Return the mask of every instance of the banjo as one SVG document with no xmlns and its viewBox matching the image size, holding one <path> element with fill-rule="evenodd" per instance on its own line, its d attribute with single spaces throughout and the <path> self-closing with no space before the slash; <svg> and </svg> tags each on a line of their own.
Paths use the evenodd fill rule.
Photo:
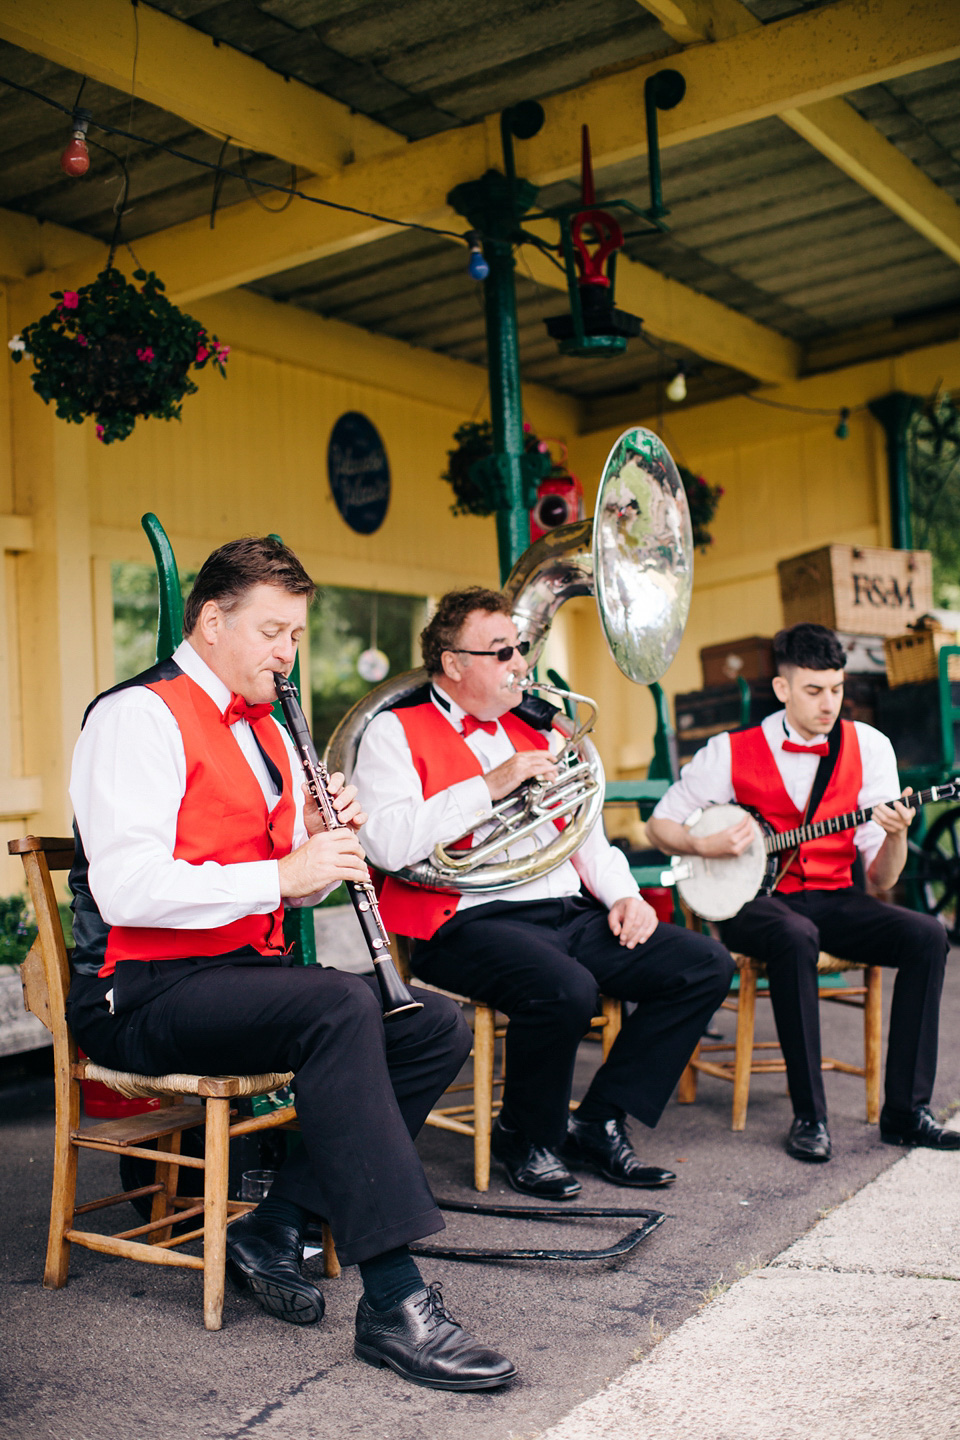
<svg viewBox="0 0 960 1440">
<path fill-rule="evenodd" d="M 732 918 L 750 900 L 773 893 L 783 855 L 804 843 L 854 828 L 869 820 L 875 807 L 868 807 L 778 833 L 755 809 L 730 803 L 707 806 L 693 813 L 685 823 L 695 837 L 706 837 L 731 827 L 748 815 L 754 823 L 754 833 L 750 846 L 738 856 L 701 857 L 697 856 L 676 856 L 671 863 L 671 873 L 681 897 L 694 913 L 709 922 Z M 960 779 L 910 795 L 897 797 L 900 803 L 914 810 L 934 801 L 956 798 L 960 793 Z"/>
</svg>

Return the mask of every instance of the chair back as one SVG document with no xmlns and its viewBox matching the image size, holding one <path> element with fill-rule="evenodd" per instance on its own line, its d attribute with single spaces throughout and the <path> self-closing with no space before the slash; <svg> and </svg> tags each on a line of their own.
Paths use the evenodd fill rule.
<svg viewBox="0 0 960 1440">
<path fill-rule="evenodd" d="M 56 1055 L 68 1054 L 70 1061 L 75 1060 L 75 1047 L 66 1024 L 65 1004 L 70 982 L 70 965 L 51 872 L 71 868 L 74 856 L 73 837 L 26 837 L 8 841 L 8 853 L 21 855 L 39 934 L 20 968 L 25 1007 L 39 1019 L 51 1033 Z"/>
</svg>

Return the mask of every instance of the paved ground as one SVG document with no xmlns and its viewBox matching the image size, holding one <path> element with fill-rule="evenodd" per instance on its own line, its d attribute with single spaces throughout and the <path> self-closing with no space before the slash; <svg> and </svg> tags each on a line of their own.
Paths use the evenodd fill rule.
<svg viewBox="0 0 960 1440">
<path fill-rule="evenodd" d="M 45 1293 L 39 1284 L 45 1240 L 52 1117 L 49 1079 L 9 1060 L 0 1071 L 0 1206 L 8 1221 L 0 1233 L 0 1352 L 3 1356 L 0 1434 L 21 1440 L 273 1440 L 317 1440 L 335 1436 L 411 1440 L 534 1440 L 568 1417 L 555 1438 L 650 1436 L 650 1440 L 726 1439 L 905 1436 L 897 1405 L 918 1418 L 911 1435 L 953 1436 L 956 1370 L 946 1406 L 934 1381 L 960 1354 L 956 1250 L 939 1239 L 949 1223 L 928 1177 L 960 1175 L 960 1157 L 917 1155 L 893 1173 L 912 1177 L 906 1190 L 876 1188 L 868 1209 L 837 1208 L 901 1159 L 864 1124 L 862 1081 L 827 1076 L 836 1159 L 824 1167 L 790 1161 L 780 1146 L 790 1118 L 781 1076 L 754 1078 L 746 1131 L 729 1132 L 730 1087 L 705 1078 L 695 1107 L 670 1106 L 657 1132 L 636 1135 L 640 1152 L 680 1173 L 672 1192 L 638 1192 L 668 1218 L 640 1249 L 622 1261 L 588 1264 L 472 1266 L 425 1260 L 426 1275 L 443 1280 L 449 1305 L 464 1322 L 519 1363 L 520 1381 L 502 1394 L 452 1395 L 411 1387 L 352 1358 L 352 1319 L 360 1287 L 354 1271 L 325 1286 L 329 1310 L 321 1328 L 301 1330 L 272 1321 L 244 1297 L 228 1292 L 223 1331 L 210 1335 L 201 1328 L 198 1278 L 76 1251 L 67 1288 Z M 541 1226 L 452 1216 L 448 1235 L 467 1244 L 500 1243 L 598 1246 L 628 1226 L 612 1222 Z M 469 1142 L 428 1130 L 420 1146 L 437 1195 L 471 1199 Z M 960 965 L 954 955 L 945 993 L 936 1108 L 960 1104 Z M 824 1006 L 826 1049 L 857 1052 L 859 1013 Z M 577 1405 L 602 1391 L 616 1397 L 619 1377 L 637 1403 L 601 1430 L 599 1413 L 577 1414 Z M 113 1161 L 86 1156 L 86 1189 L 113 1185 Z M 583 1200 L 608 1205 L 628 1197 L 597 1180 L 585 1181 Z M 812 1394 L 788 1364 L 813 1339 Z M 754 1396 L 777 1399 L 776 1416 L 751 1429 Z M 902 1260 L 879 1254 L 879 1240 L 904 1236 Z M 581 1084 L 596 1063 L 596 1047 L 583 1046 Z M 783 1254 L 826 1214 L 828 1221 L 795 1251 Z M 490 1198 L 518 1200 L 496 1177 Z M 865 1401 L 879 1389 L 890 1404 L 886 1413 Z M 892 1337 L 898 1367 L 881 1359 Z M 772 1036 L 766 1004 L 760 1027 Z M 704 1301 L 734 1281 L 720 1300 Z"/>
</svg>

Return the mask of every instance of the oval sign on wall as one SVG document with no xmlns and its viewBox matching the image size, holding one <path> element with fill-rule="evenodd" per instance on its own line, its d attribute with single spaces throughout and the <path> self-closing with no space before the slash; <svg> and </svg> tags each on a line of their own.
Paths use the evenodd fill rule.
<svg viewBox="0 0 960 1440">
<path fill-rule="evenodd" d="M 371 534 L 381 526 L 387 512 L 390 496 L 390 471 L 385 448 L 378 432 L 370 420 L 360 412 L 347 412 L 335 422 L 328 446 L 327 462 L 330 487 L 340 515 L 348 526 L 360 534 Z"/>
</svg>

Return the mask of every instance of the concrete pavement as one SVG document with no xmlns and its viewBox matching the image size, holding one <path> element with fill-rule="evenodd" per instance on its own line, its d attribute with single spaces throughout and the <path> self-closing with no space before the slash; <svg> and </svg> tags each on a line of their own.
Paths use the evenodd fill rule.
<svg viewBox="0 0 960 1440">
<path fill-rule="evenodd" d="M 916 1150 L 823 1218 L 813 1229 L 767 1265 L 737 1280 L 609 1387 L 540 1435 L 540 1440 L 758 1440 L 944 1440 L 960 1434 L 960 1154 Z M 960 1131 L 960 1116 L 950 1126 Z"/>
</svg>

